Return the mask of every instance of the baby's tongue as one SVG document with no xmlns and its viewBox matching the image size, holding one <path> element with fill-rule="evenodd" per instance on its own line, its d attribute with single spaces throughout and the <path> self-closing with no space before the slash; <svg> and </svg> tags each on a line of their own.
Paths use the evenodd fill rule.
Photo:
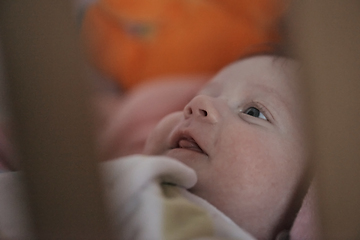
<svg viewBox="0 0 360 240">
<path fill-rule="evenodd" d="M 188 139 L 183 139 L 179 141 L 179 147 L 182 148 L 188 149 L 191 150 L 198 152 L 203 153 L 203 152 L 196 142 L 192 140 Z"/>
</svg>

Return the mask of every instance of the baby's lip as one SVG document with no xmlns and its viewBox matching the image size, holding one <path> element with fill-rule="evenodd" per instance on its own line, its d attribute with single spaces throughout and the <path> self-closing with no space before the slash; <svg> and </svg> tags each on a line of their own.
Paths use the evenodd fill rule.
<svg viewBox="0 0 360 240">
<path fill-rule="evenodd" d="M 175 136 L 172 138 L 171 145 L 171 149 L 181 148 L 197 152 L 203 154 L 208 155 L 203 149 L 191 135 L 187 132 L 179 132 L 173 135 Z"/>
</svg>

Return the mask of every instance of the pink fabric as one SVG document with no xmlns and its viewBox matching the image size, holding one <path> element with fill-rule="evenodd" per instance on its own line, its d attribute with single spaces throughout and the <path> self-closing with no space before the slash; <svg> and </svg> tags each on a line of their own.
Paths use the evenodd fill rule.
<svg viewBox="0 0 360 240">
<path fill-rule="evenodd" d="M 181 111 L 184 107 L 195 95 L 203 85 L 207 78 L 205 77 L 179 77 L 156 81 L 143 85 L 128 93 L 125 96 L 110 100 L 105 97 L 100 104 L 100 111 L 102 112 L 103 126 L 100 131 L 100 137 L 99 141 L 101 155 L 103 160 L 107 160 L 122 156 L 139 153 L 142 153 L 147 137 L 152 130 L 163 117 L 175 111 Z"/>
</svg>

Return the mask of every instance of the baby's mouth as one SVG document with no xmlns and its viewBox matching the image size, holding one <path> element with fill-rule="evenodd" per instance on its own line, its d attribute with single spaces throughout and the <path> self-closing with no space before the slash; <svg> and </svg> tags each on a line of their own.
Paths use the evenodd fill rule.
<svg viewBox="0 0 360 240">
<path fill-rule="evenodd" d="M 176 147 L 174 148 L 181 148 L 197 152 L 203 154 L 207 155 L 196 142 L 193 138 L 189 137 L 181 137 L 178 142 Z"/>
</svg>

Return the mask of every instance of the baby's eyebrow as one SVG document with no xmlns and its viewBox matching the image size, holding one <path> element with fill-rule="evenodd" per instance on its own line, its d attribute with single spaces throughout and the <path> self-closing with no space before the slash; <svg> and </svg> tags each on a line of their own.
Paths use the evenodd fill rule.
<svg viewBox="0 0 360 240">
<path fill-rule="evenodd" d="M 268 94 L 270 97 L 280 102 L 288 109 L 290 109 L 291 105 L 290 107 L 289 101 L 286 101 L 284 96 L 275 88 L 263 84 L 253 83 L 252 86 L 255 89 L 257 89 Z"/>
</svg>

